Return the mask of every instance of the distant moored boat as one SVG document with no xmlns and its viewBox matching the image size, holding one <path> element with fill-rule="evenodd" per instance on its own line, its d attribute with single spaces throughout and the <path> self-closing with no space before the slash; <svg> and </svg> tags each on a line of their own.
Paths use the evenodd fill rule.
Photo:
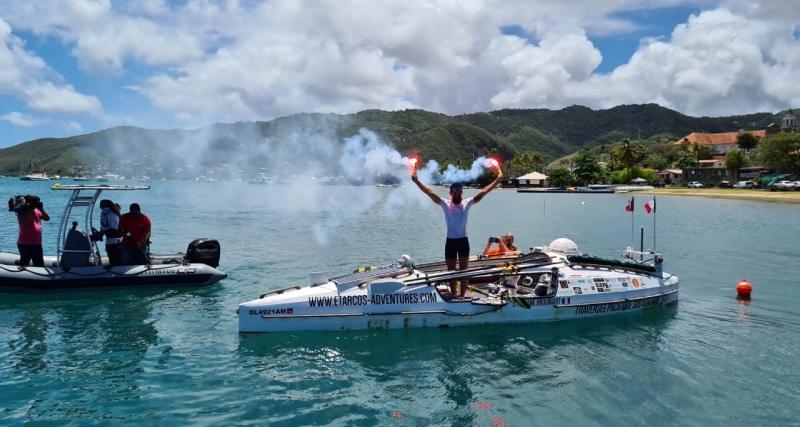
<svg viewBox="0 0 800 427">
<path fill-rule="evenodd" d="M 50 179 L 46 173 L 41 173 L 35 172 L 37 173 L 32 173 L 28 175 L 21 176 L 19 180 L 26 181 L 49 181 Z"/>
</svg>

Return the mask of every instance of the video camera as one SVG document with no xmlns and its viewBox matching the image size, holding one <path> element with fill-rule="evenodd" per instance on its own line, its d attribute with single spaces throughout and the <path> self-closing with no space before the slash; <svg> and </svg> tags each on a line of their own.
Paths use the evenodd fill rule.
<svg viewBox="0 0 800 427">
<path fill-rule="evenodd" d="M 34 195 L 18 195 L 9 199 L 8 203 L 8 207 L 10 212 L 20 213 L 37 208 L 41 209 L 43 205 L 40 198 Z"/>
</svg>

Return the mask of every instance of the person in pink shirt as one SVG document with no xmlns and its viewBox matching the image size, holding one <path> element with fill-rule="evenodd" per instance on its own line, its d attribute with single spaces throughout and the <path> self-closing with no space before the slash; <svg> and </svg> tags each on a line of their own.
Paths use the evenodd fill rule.
<svg viewBox="0 0 800 427">
<path fill-rule="evenodd" d="M 19 264 L 22 266 L 28 266 L 32 260 L 34 266 L 39 267 L 44 267 L 42 240 L 42 229 L 41 220 L 49 221 L 50 217 L 45 211 L 42 204 L 39 200 L 35 206 L 24 209 L 17 213 L 17 217 L 20 229 L 17 243 L 20 254 Z"/>
</svg>

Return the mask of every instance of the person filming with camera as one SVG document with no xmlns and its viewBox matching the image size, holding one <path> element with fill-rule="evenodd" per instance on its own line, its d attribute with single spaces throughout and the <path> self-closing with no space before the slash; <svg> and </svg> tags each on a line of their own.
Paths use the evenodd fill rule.
<svg viewBox="0 0 800 427">
<path fill-rule="evenodd" d="M 489 238 L 482 254 L 485 257 L 490 258 L 508 256 L 517 255 L 520 253 L 514 243 L 514 235 L 510 232 L 500 237 L 491 237 Z M 492 247 L 493 243 L 498 245 L 496 247 Z"/>
<path fill-rule="evenodd" d="M 20 254 L 19 266 L 27 266 L 33 261 L 33 266 L 40 267 L 44 266 L 42 239 L 42 228 L 41 221 L 48 221 L 51 219 L 44 209 L 43 204 L 38 197 L 32 196 L 24 196 L 24 198 L 18 196 L 15 210 L 19 225 L 19 233 L 17 244 Z"/>
</svg>

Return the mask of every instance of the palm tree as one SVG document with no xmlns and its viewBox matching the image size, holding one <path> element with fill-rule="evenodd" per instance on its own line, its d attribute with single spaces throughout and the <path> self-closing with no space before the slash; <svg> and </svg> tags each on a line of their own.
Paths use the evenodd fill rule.
<svg viewBox="0 0 800 427">
<path fill-rule="evenodd" d="M 525 153 L 520 153 L 514 156 L 514 158 L 508 163 L 508 172 L 510 176 L 518 176 L 533 171 L 542 162 L 543 158 L 538 152 L 529 152 Z"/>
<path fill-rule="evenodd" d="M 614 156 L 619 163 L 627 168 L 630 175 L 630 170 L 638 163 L 641 161 L 644 154 L 642 147 L 637 144 L 632 143 L 627 137 L 620 142 L 615 146 L 613 153 Z"/>
<path fill-rule="evenodd" d="M 749 150 L 755 148 L 759 141 L 758 137 L 757 137 L 750 132 L 743 132 L 737 135 L 736 142 L 740 149 L 746 154 Z"/>
</svg>

